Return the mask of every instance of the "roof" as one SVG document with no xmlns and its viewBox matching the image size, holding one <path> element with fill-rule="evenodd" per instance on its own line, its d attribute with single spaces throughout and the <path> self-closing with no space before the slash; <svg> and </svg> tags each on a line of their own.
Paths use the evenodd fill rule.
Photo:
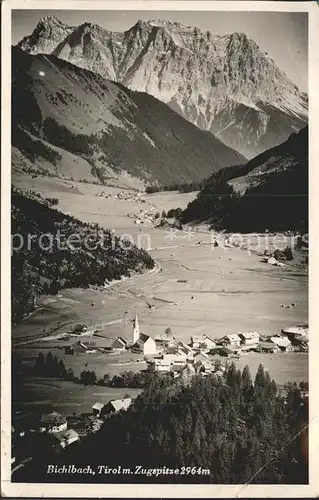
<svg viewBox="0 0 319 500">
<path fill-rule="evenodd" d="M 154 361 L 153 361 L 155 365 L 170 366 L 170 362 L 168 361 L 166 361 L 162 359 L 154 359 Z"/>
<path fill-rule="evenodd" d="M 75 439 L 73 438 L 77 439 L 79 438 L 79 434 L 73 429 L 67 429 L 67 430 L 56 433 L 55 436 L 58 440 L 62 442 L 66 440 Z"/>
<path fill-rule="evenodd" d="M 163 333 L 161 334 L 159 334 L 155 336 L 155 341 L 169 341 L 173 340 L 173 337 L 170 335 Z"/>
<path fill-rule="evenodd" d="M 130 405 L 131 405 L 132 399 L 130 398 L 124 398 L 126 399 L 116 400 L 110 401 L 110 403 L 116 411 L 122 410 L 127 410 Z"/>
<path fill-rule="evenodd" d="M 95 403 L 92 407 L 92 409 L 101 410 L 105 405 L 102 403 L 97 403 L 99 402 Z"/>
<path fill-rule="evenodd" d="M 150 336 L 143 333 L 141 333 L 139 339 L 135 342 L 134 346 L 140 346 L 146 343 L 149 339 L 153 340 Z"/>
<path fill-rule="evenodd" d="M 66 418 L 61 414 L 57 412 L 54 411 L 50 413 L 42 415 L 40 422 L 41 424 L 52 425 L 60 425 L 66 423 Z"/>
<path fill-rule="evenodd" d="M 254 338 L 259 339 L 260 336 L 259 333 L 255 332 L 242 332 L 237 335 L 244 337 L 242 338 L 249 339 Z"/>
<path fill-rule="evenodd" d="M 225 338 L 231 341 L 240 341 L 240 338 L 238 334 L 231 334 L 227 335 L 223 338 Z"/>
<path fill-rule="evenodd" d="M 181 372 L 184 367 L 185 366 L 175 365 L 173 364 L 171 367 L 171 371 L 180 372 Z"/>
<path fill-rule="evenodd" d="M 259 346 L 264 349 L 268 349 L 270 350 L 274 349 L 275 346 L 273 342 L 269 342 L 263 341 L 259 343 Z"/>
<path fill-rule="evenodd" d="M 232 354 L 233 352 L 233 350 L 228 348 L 228 347 L 223 346 L 219 348 L 219 351 L 221 351 L 227 354 Z"/>
<path fill-rule="evenodd" d="M 194 360 L 196 360 L 196 358 L 200 358 L 198 357 L 203 358 L 209 360 L 210 360 L 210 358 L 207 354 L 202 352 L 199 352 L 194 355 Z"/>
<path fill-rule="evenodd" d="M 280 347 L 286 347 L 290 345 L 291 345 L 291 343 L 287 337 L 271 337 L 271 340 L 272 342 Z"/>
<path fill-rule="evenodd" d="M 189 352 L 193 352 L 191 347 L 182 341 L 179 341 L 177 344 L 177 346 L 186 350 Z"/>
<path fill-rule="evenodd" d="M 116 341 L 115 339 L 113 343 L 114 344 L 116 342 L 118 342 L 122 344 L 124 347 L 127 343 L 127 341 L 121 337 L 117 337 Z"/>
<path fill-rule="evenodd" d="M 173 363 L 175 361 L 185 361 L 186 359 L 186 353 L 185 355 L 178 353 L 180 354 L 166 354 L 163 356 L 163 360 Z"/>
<path fill-rule="evenodd" d="M 296 335 L 295 338 L 296 341 L 303 343 L 308 343 L 309 341 L 309 340 L 308 336 L 302 335 Z"/>
<path fill-rule="evenodd" d="M 308 328 L 308 324 L 301 324 L 297 325 L 282 329 L 282 333 L 286 334 L 303 335 L 308 335 L 309 333 Z"/>
</svg>

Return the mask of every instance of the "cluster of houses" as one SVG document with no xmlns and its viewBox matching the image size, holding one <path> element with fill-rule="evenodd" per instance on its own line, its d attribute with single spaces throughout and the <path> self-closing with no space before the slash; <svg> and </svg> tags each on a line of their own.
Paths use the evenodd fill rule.
<svg viewBox="0 0 319 500">
<path fill-rule="evenodd" d="M 39 417 L 34 415 L 28 416 L 27 418 L 17 422 L 16 427 L 13 427 L 13 432 L 23 438 L 28 433 L 33 433 L 45 435 L 50 435 L 53 441 L 55 440 L 57 445 L 62 448 L 66 448 L 71 444 L 79 440 L 79 434 L 73 429 L 68 427 L 68 423 L 66 417 L 56 411 L 52 411 L 41 415 Z"/>
<path fill-rule="evenodd" d="M 268 337 L 261 337 L 258 332 L 244 332 L 226 335 L 221 340 L 213 340 L 208 335 L 192 336 L 189 345 L 183 342 L 166 335 L 162 335 L 155 337 L 154 341 L 156 348 L 156 354 L 147 357 L 148 369 L 158 372 L 170 373 L 176 378 L 181 377 L 185 379 L 197 374 L 207 375 L 214 373 L 221 376 L 226 369 L 221 362 L 222 358 L 236 358 L 248 352 L 269 353 L 273 353 L 297 351 L 307 351 L 309 338 L 308 333 L 308 325 L 302 324 L 282 330 L 281 334 Z"/>
<path fill-rule="evenodd" d="M 97 431 L 99 429 L 106 417 L 128 409 L 132 402 L 131 397 L 102 403 L 96 402 L 92 407 L 92 415 L 83 414 L 75 419 L 75 416 L 68 418 L 56 411 L 45 413 L 39 416 L 27 414 L 17 419 L 12 427 L 12 459 L 13 471 L 20 467 L 19 463 L 25 462 L 25 452 L 28 456 L 28 461 L 32 460 L 33 452 L 37 452 L 40 449 L 49 449 L 62 450 L 77 442 L 89 433 Z M 74 428 L 68 428 L 68 423 L 70 420 L 77 421 L 81 428 L 81 420 L 85 421 L 85 417 L 89 417 L 90 425 L 83 434 L 80 429 L 78 433 Z M 23 459 L 19 458 L 21 445 L 23 450 Z M 25 449 L 25 439 L 28 444 L 28 450 Z"/>
<path fill-rule="evenodd" d="M 308 324 L 302 324 L 284 329 L 277 335 L 263 337 L 257 332 L 242 332 L 226 335 L 220 339 L 213 339 L 206 335 L 192 336 L 189 344 L 180 341 L 176 341 L 174 337 L 166 333 L 152 337 L 140 331 L 137 314 L 133 322 L 133 332 L 131 342 L 120 336 L 115 339 L 111 339 L 108 346 L 97 346 L 95 341 L 88 341 L 80 340 L 70 346 L 65 347 L 66 354 L 96 353 L 98 351 L 116 354 L 128 350 L 135 353 L 140 353 L 146 358 L 152 357 L 156 360 L 156 370 L 161 371 L 167 371 L 169 356 L 175 356 L 175 361 L 180 364 L 184 358 L 189 361 L 196 357 L 199 352 L 209 354 L 210 356 L 237 357 L 251 351 L 262 353 L 272 353 L 296 351 L 308 352 L 308 342 L 309 344 Z M 165 354 L 164 358 L 159 357 Z"/>
</svg>

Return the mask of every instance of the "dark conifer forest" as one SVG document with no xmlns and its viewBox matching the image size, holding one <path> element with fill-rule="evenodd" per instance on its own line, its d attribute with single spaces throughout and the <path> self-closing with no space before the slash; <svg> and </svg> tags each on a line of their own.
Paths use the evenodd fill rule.
<svg viewBox="0 0 319 500">
<path fill-rule="evenodd" d="M 15 480 L 23 481 L 26 474 L 32 474 L 35 481 L 50 482 L 50 475 L 46 474 L 47 464 L 73 464 L 77 467 L 85 467 L 89 463 L 94 471 L 102 464 L 111 468 L 120 466 L 134 470 L 138 464 L 147 469 L 166 467 L 180 470 L 179 475 L 161 475 L 157 477 L 145 475 L 66 474 L 55 476 L 55 480 L 63 482 L 128 483 L 136 482 L 233 484 L 238 483 L 267 484 L 272 483 L 303 484 L 308 482 L 307 449 L 307 435 L 308 407 L 307 400 L 303 395 L 304 384 L 289 384 L 281 391 L 261 364 L 253 381 L 248 366 L 241 372 L 231 363 L 223 377 L 209 376 L 205 377 L 195 376 L 187 384 L 153 374 L 143 392 L 126 412 L 122 411 L 108 418 L 99 431 L 62 453 L 46 455 L 15 475 Z"/>
<path fill-rule="evenodd" d="M 154 262 L 150 255 L 128 242 L 121 241 L 110 232 L 95 224 L 84 223 L 71 216 L 50 208 L 50 203 L 36 195 L 26 195 L 14 189 L 12 193 L 12 226 L 11 231 L 14 248 L 12 255 L 12 316 L 14 323 L 22 320 L 24 316 L 34 310 L 34 300 L 36 296 L 47 293 L 56 294 L 61 288 L 86 287 L 90 285 L 99 285 L 103 286 L 106 280 L 119 279 L 123 276 L 130 276 L 131 273 L 153 268 Z M 30 236 L 34 237 L 31 241 Z"/>
</svg>

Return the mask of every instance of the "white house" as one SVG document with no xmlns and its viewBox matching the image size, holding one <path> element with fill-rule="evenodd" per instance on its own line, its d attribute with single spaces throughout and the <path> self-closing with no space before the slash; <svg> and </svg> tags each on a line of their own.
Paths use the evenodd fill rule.
<svg viewBox="0 0 319 500">
<path fill-rule="evenodd" d="M 103 403 L 96 402 L 92 407 L 92 412 L 94 416 L 98 417 L 98 418 L 102 416 L 104 407 L 105 407 L 105 404 Z"/>
<path fill-rule="evenodd" d="M 241 339 L 241 343 L 244 345 L 248 346 L 249 345 L 256 345 L 258 344 L 260 339 L 260 335 L 256 332 L 244 332 L 238 334 Z"/>
<path fill-rule="evenodd" d="M 158 335 L 155 337 L 155 341 L 158 348 L 162 348 L 166 347 L 170 345 L 174 342 L 174 338 L 170 335 L 165 333 Z"/>
<path fill-rule="evenodd" d="M 154 359 L 152 363 L 154 367 L 154 370 L 158 372 L 168 372 L 170 371 L 171 363 L 162 359 Z"/>
<path fill-rule="evenodd" d="M 288 352 L 292 350 L 293 349 L 292 345 L 290 341 L 287 337 L 280 337 L 275 336 L 270 338 L 271 342 L 275 344 L 282 352 Z"/>
<path fill-rule="evenodd" d="M 194 349 L 198 349 L 210 351 L 209 350 L 216 346 L 216 344 L 211 338 L 206 335 L 203 335 L 199 336 L 192 336 L 190 346 Z"/>
<path fill-rule="evenodd" d="M 163 357 L 163 361 L 170 364 L 171 365 L 179 366 L 183 366 L 185 365 L 187 361 L 187 357 L 186 355 L 178 354 L 164 354 Z"/>
<path fill-rule="evenodd" d="M 239 347 L 241 342 L 241 339 L 238 334 L 230 334 L 228 335 L 227 335 L 223 338 L 221 343 L 224 345 L 228 345 L 234 347 Z"/>
</svg>

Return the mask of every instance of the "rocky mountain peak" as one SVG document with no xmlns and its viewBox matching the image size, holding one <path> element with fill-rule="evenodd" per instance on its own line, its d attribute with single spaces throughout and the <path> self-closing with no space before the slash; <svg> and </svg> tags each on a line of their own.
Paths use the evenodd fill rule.
<svg viewBox="0 0 319 500">
<path fill-rule="evenodd" d="M 201 128 L 212 132 L 232 147 L 236 147 L 244 156 L 249 157 L 286 139 L 290 133 L 303 127 L 307 120 L 307 99 L 261 48 L 246 33 L 238 32 L 220 36 L 196 27 L 161 19 L 139 20 L 126 32 L 113 32 L 92 23 L 83 23 L 75 28 L 62 24 L 53 16 L 48 16 L 39 28 L 40 22 L 32 34 L 21 41 L 19 47 L 32 54 L 41 53 L 52 54 L 71 63 L 99 74 L 104 77 L 121 83 L 134 90 L 148 93 L 168 104 L 186 118 Z"/>
</svg>

